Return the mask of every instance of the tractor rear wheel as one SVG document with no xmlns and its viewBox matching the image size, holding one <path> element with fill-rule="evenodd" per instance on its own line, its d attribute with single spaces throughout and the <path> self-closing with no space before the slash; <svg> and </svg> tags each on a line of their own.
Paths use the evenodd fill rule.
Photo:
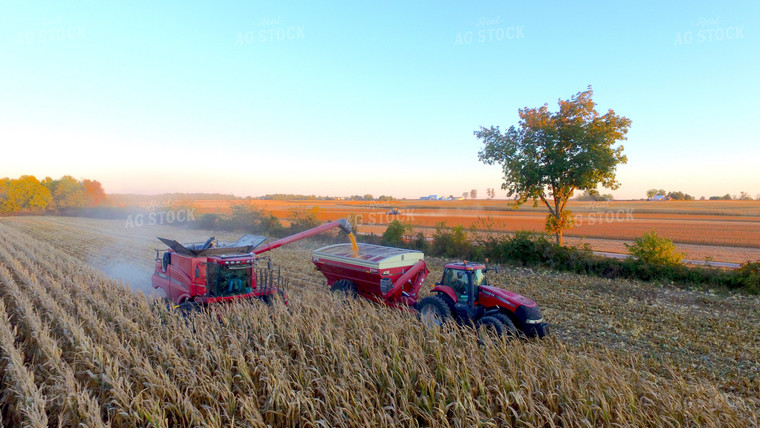
<svg viewBox="0 0 760 428">
<path fill-rule="evenodd" d="M 504 325 L 505 329 L 503 334 L 507 340 L 518 337 L 518 331 L 515 326 L 511 319 L 506 315 L 502 313 L 497 313 L 499 314 L 489 315 L 497 319 Z"/>
<path fill-rule="evenodd" d="M 352 281 L 345 279 L 341 279 L 334 282 L 330 289 L 331 292 L 339 294 L 342 297 L 355 298 L 357 295 L 357 290 L 356 286 Z"/>
<path fill-rule="evenodd" d="M 430 326 L 434 325 L 441 326 L 452 317 L 451 310 L 449 306 L 443 299 L 438 296 L 428 296 L 420 301 L 417 306 L 422 321 L 426 326 Z"/>
<path fill-rule="evenodd" d="M 486 316 L 477 321 L 476 327 L 478 331 L 478 334 L 482 339 L 486 339 L 481 335 L 484 333 L 493 337 L 500 337 L 504 335 L 507 329 L 501 321 L 497 318 L 493 316 Z"/>
</svg>

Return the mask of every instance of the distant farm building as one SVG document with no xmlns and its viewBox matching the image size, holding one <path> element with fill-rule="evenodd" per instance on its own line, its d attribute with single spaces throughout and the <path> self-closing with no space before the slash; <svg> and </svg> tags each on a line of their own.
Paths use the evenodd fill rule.
<svg viewBox="0 0 760 428">
<path fill-rule="evenodd" d="M 670 196 L 669 196 L 658 194 L 659 195 L 654 195 L 653 197 L 648 200 L 652 201 L 662 201 L 671 200 Z"/>
<path fill-rule="evenodd" d="M 430 196 L 426 196 L 420 197 L 420 200 L 439 200 L 439 199 L 438 195 L 428 195 Z"/>
</svg>

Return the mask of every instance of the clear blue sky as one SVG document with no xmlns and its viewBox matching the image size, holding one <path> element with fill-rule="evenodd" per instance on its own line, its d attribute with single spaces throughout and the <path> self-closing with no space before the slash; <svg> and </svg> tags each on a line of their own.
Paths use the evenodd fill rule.
<svg viewBox="0 0 760 428">
<path fill-rule="evenodd" d="M 651 187 L 685 191 L 696 196 L 731 193 L 760 194 L 760 39 L 760 2 L 566 2 L 325 2 L 190 2 L 78 1 L 60 2 L 2 1 L 0 19 L 0 176 L 72 176 L 100 180 L 108 193 L 219 192 L 241 196 L 280 193 L 345 195 L 369 193 L 411 197 L 427 194 L 459 194 L 470 189 L 500 188 L 501 170 L 477 162 L 480 143 L 472 134 L 480 126 L 517 124 L 517 108 L 555 104 L 592 85 L 599 112 L 611 109 L 633 120 L 628 140 L 623 143 L 629 162 L 617 170 L 622 187 L 613 193 L 619 198 L 639 198 Z"/>
</svg>

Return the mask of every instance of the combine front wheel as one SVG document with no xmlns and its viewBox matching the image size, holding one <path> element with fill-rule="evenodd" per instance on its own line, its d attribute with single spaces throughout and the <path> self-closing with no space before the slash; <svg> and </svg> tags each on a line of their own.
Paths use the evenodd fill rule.
<svg viewBox="0 0 760 428">
<path fill-rule="evenodd" d="M 274 306 L 275 302 L 279 302 L 287 306 L 287 298 L 285 297 L 285 293 L 281 290 L 276 290 L 275 292 L 265 295 L 260 298 L 266 305 L 270 306 Z"/>
<path fill-rule="evenodd" d="M 201 310 L 201 306 L 197 303 L 193 301 L 187 300 L 181 304 L 173 307 L 184 317 L 188 317 L 192 313 L 198 312 Z"/>
</svg>

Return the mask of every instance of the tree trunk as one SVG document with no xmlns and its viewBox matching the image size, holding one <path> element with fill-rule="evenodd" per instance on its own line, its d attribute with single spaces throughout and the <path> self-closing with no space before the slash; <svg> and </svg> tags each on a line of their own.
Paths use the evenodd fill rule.
<svg viewBox="0 0 760 428">
<path fill-rule="evenodd" d="M 557 245 L 563 246 L 563 234 L 560 230 L 560 232 L 556 234 L 556 241 Z"/>
</svg>

